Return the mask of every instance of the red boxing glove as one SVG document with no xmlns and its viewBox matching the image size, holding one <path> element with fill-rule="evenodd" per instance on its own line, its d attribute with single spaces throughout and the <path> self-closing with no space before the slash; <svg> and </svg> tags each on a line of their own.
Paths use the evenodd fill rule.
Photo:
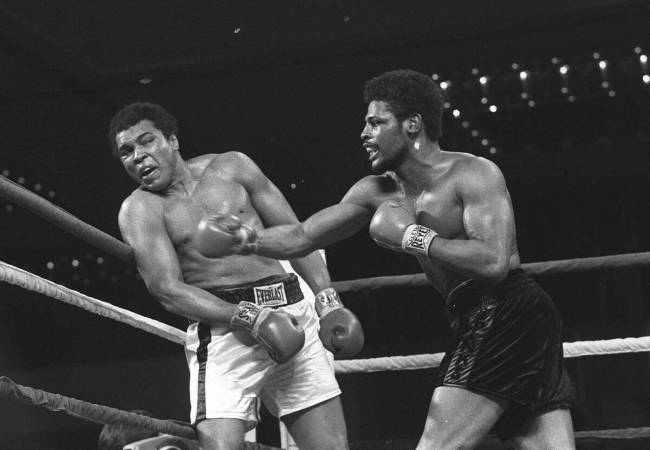
<svg viewBox="0 0 650 450">
<path fill-rule="evenodd" d="M 242 223 L 239 217 L 231 214 L 219 214 L 202 219 L 198 224 L 195 236 L 197 250 L 203 255 L 210 258 L 218 258 L 238 253 L 246 253 L 246 250 L 256 238 L 256 233 L 254 229 Z"/>
<path fill-rule="evenodd" d="M 332 288 L 327 288 L 316 294 L 315 301 L 315 308 L 317 313 L 320 318 L 320 325 L 319 336 L 324 346 L 335 355 L 335 359 L 354 357 L 362 348 L 364 344 L 364 334 L 360 323 L 356 316 L 348 309 L 344 307 L 336 291 Z"/>
<path fill-rule="evenodd" d="M 286 362 L 302 349 L 305 341 L 305 333 L 298 323 L 296 318 L 285 312 L 263 307 L 251 302 L 241 301 L 230 322 L 233 327 L 242 328 L 248 331 L 255 340 L 259 342 L 273 360 L 279 363 Z"/>
<path fill-rule="evenodd" d="M 416 224 L 414 214 L 406 207 L 401 203 L 389 201 L 381 204 L 372 219 L 369 228 L 371 237 L 379 245 L 397 251 L 402 251 L 419 256 L 423 256 L 428 257 L 428 250 L 431 243 L 438 234 L 431 229 L 421 225 Z"/>
</svg>

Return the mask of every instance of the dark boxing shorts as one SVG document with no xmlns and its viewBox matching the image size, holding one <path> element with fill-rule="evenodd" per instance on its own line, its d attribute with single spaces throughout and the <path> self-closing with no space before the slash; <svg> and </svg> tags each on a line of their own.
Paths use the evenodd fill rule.
<svg viewBox="0 0 650 450">
<path fill-rule="evenodd" d="M 451 292 L 446 302 L 446 311 L 454 333 L 454 338 L 445 355 L 438 373 L 437 385 L 460 387 L 481 394 L 503 398 L 511 401 L 511 405 L 496 424 L 495 430 L 501 439 L 505 440 L 516 434 L 525 421 L 540 414 L 557 409 L 566 409 L 575 405 L 575 390 L 564 366 L 561 334 L 562 320 L 549 295 L 530 277 L 519 268 L 510 272 L 504 281 L 495 286 L 488 286 L 474 280 L 465 282 Z"/>
</svg>

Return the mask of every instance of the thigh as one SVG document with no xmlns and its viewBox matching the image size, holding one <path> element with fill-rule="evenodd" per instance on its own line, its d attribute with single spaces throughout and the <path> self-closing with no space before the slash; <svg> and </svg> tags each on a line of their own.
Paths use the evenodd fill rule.
<svg viewBox="0 0 650 450">
<path fill-rule="evenodd" d="M 251 346 L 241 342 L 241 336 L 236 331 L 220 335 L 214 332 L 206 325 L 200 324 L 188 327 L 188 341 L 186 353 L 190 375 L 190 401 L 191 405 L 190 418 L 192 423 L 198 423 L 205 419 L 239 419 L 247 421 L 249 428 L 253 428 L 257 419 L 256 402 L 266 375 L 274 364 L 259 345 Z"/>
<path fill-rule="evenodd" d="M 238 450 L 243 449 L 244 443 L 244 435 L 246 428 L 246 424 L 243 420 L 235 419 L 207 419 L 198 423 L 196 427 L 198 439 L 202 450 Z"/>
<path fill-rule="evenodd" d="M 265 379 L 261 394 L 262 400 L 272 414 L 278 417 L 283 417 L 308 408 L 340 395 L 341 392 L 335 377 L 333 360 L 324 348 L 316 332 L 308 332 L 307 338 L 302 350 L 287 363 L 278 365 L 273 368 Z"/>
<path fill-rule="evenodd" d="M 430 405 L 424 431 L 418 446 L 419 449 L 473 448 L 490 430 L 509 404 L 507 400 L 480 394 L 461 388 L 446 386 L 441 386 L 435 389 Z"/>
<path fill-rule="evenodd" d="M 300 450 L 348 450 L 346 427 L 340 397 L 335 397 L 300 411 L 281 417 Z"/>
<path fill-rule="evenodd" d="M 511 441 L 519 449 L 564 449 L 568 450 L 575 449 L 575 445 L 571 415 L 569 409 L 558 409 L 536 416 L 525 423 L 519 433 Z"/>
</svg>

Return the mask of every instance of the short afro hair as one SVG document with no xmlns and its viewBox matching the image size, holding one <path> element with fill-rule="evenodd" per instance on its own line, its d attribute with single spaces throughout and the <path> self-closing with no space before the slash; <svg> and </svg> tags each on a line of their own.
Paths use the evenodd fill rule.
<svg viewBox="0 0 650 450">
<path fill-rule="evenodd" d="M 442 91 L 432 78 L 419 72 L 407 69 L 401 69 L 384 73 L 367 81 L 364 88 L 364 101 L 368 104 L 373 101 L 385 101 L 392 113 L 400 120 L 405 120 L 413 114 L 420 114 L 425 125 L 426 135 L 433 140 L 438 140 L 442 135 L 442 115 L 444 99 Z"/>
<path fill-rule="evenodd" d="M 117 134 L 135 125 L 144 120 L 148 120 L 152 122 L 155 127 L 161 131 L 163 135 L 167 138 L 178 133 L 178 124 L 176 118 L 160 105 L 147 102 L 134 102 L 124 107 L 115 114 L 110 123 L 108 138 L 113 155 L 117 156 L 117 147 L 115 139 Z"/>
</svg>

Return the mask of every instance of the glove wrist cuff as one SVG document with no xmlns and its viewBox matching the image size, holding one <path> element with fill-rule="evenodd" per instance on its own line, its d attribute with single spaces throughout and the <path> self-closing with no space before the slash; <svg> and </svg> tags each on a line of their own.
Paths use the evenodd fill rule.
<svg viewBox="0 0 650 450">
<path fill-rule="evenodd" d="M 343 304 L 337 292 L 332 288 L 326 288 L 316 294 L 315 299 L 315 306 L 316 312 L 319 318 L 323 317 L 330 312 L 336 309 L 342 308 Z"/>
<path fill-rule="evenodd" d="M 258 327 L 257 325 L 261 322 L 262 316 L 266 311 L 260 306 L 251 302 L 243 301 L 238 304 L 235 312 L 231 318 L 230 323 L 234 328 L 242 328 L 249 331 L 251 334 L 255 334 Z"/>
<path fill-rule="evenodd" d="M 428 251 L 432 241 L 439 235 L 433 230 L 424 226 L 416 224 L 412 224 L 407 227 L 402 239 L 401 247 L 404 252 L 416 255 L 428 257 Z"/>
</svg>

